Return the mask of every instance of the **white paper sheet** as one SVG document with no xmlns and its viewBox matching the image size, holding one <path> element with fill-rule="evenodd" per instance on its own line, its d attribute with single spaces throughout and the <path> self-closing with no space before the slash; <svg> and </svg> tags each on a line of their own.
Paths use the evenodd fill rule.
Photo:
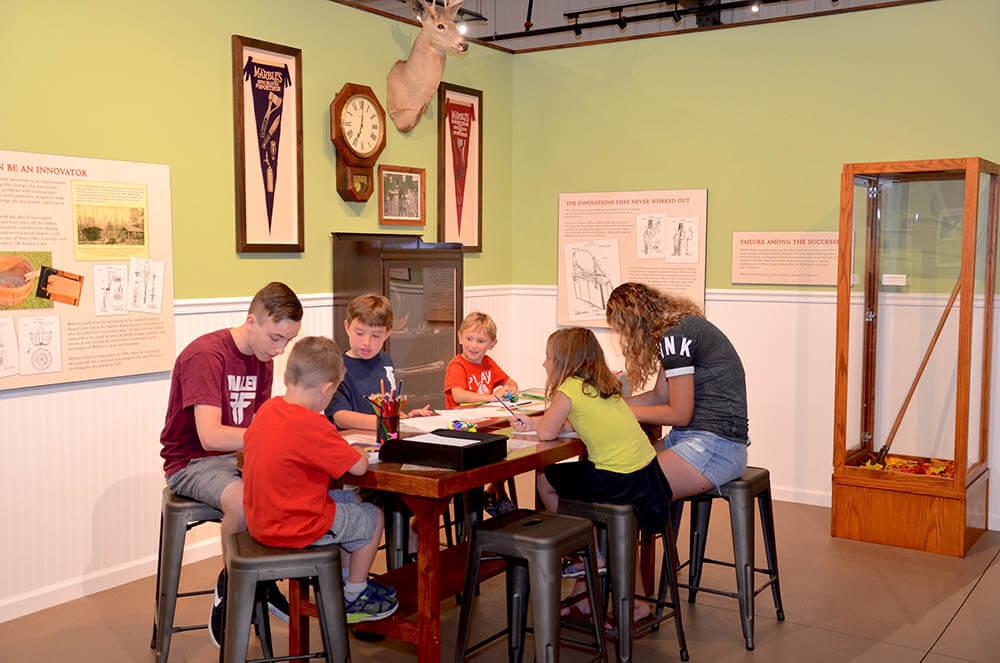
<svg viewBox="0 0 1000 663">
<path fill-rule="evenodd" d="M 425 434 L 409 438 L 406 440 L 416 442 L 423 442 L 451 446 L 464 447 L 473 445 L 481 442 L 481 440 L 456 438 L 442 436 L 431 433 L 425 433 Z"/>
</svg>

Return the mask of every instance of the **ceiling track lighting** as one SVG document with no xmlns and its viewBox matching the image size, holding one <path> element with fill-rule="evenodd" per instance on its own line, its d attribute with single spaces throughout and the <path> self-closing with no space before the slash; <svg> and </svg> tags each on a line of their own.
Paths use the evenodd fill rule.
<svg viewBox="0 0 1000 663">
<path fill-rule="evenodd" d="M 682 17 L 680 13 L 679 8 L 677 3 L 675 3 L 674 8 L 672 13 L 672 17 L 675 23 L 681 23 Z"/>
<path fill-rule="evenodd" d="M 751 4 L 750 9 L 751 13 L 755 14 L 759 14 L 760 10 L 760 2 L 755 1 Z"/>
<path fill-rule="evenodd" d="M 626 18 L 623 16 L 622 9 L 619 9 L 618 13 L 618 17 L 617 24 L 620 29 L 623 30 L 627 27 L 628 22 Z"/>
</svg>

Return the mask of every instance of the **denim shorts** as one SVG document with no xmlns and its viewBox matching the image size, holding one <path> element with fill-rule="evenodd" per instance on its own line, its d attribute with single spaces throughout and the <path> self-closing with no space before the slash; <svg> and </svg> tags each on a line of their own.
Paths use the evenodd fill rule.
<svg viewBox="0 0 1000 663">
<path fill-rule="evenodd" d="M 668 436 L 663 440 L 665 449 L 671 449 L 708 479 L 716 488 L 741 476 L 747 464 L 747 448 L 744 442 L 730 440 L 707 431 L 691 430 L 672 430 Z"/>
</svg>

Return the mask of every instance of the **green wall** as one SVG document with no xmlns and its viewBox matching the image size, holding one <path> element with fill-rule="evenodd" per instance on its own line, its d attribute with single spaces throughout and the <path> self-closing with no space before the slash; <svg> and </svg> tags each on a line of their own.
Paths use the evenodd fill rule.
<svg viewBox="0 0 1000 663">
<path fill-rule="evenodd" d="M 979 155 L 1000 160 L 1000 90 L 993 80 L 1000 65 L 1000 3 L 990 0 L 943 0 L 906 6 L 803 20 L 513 56 L 478 46 L 448 61 L 444 79 L 484 90 L 484 253 L 466 260 L 466 284 L 555 283 L 557 202 L 559 192 L 685 188 L 709 189 L 708 288 L 729 288 L 731 232 L 738 230 L 833 230 L 838 225 L 839 171 L 844 162 Z M 334 188 L 334 153 L 328 137 L 328 103 L 346 80 L 370 84 L 384 101 L 384 77 L 395 60 L 406 56 L 416 28 L 324 0 L 179 0 L 172 2 L 5 0 L 0 5 L 0 40 L 6 56 L 4 102 L 0 104 L 0 148 L 162 163 L 171 165 L 176 297 L 183 298 L 249 295 L 266 280 L 280 278 L 302 293 L 330 291 L 330 231 L 378 231 L 376 199 L 364 205 L 343 203 Z M 230 35 L 236 33 L 303 49 L 306 252 L 301 256 L 235 254 Z M 381 163 L 425 167 L 428 173 L 428 240 L 436 239 L 436 117 L 433 110 L 408 137 L 391 128 Z"/>
<path fill-rule="evenodd" d="M 709 189 L 707 287 L 730 288 L 731 236 L 734 231 L 835 230 L 838 224 L 840 172 L 843 163 L 966 156 L 1000 159 L 1000 91 L 994 76 L 1000 65 L 1000 3 L 993 0 L 944 0 L 913 5 L 748 27 L 519 55 L 514 58 L 514 283 L 555 283 L 558 193 L 562 192 L 700 188 Z"/>
<path fill-rule="evenodd" d="M 182 298 L 250 295 L 267 280 L 282 279 L 300 293 L 331 291 L 331 231 L 377 232 L 377 197 L 365 204 L 345 203 L 335 191 L 334 151 L 329 138 L 328 105 L 345 81 L 370 84 L 385 104 L 385 77 L 395 60 L 405 58 L 417 28 L 323 0 L 176 0 L 172 2 L 4 0 L 0 4 L 0 39 L 5 55 L 4 101 L 0 105 L 0 149 L 170 164 L 171 169 L 175 295 Z M 303 119 L 306 250 L 304 254 L 239 255 L 235 252 L 232 97 L 230 35 L 239 34 L 303 49 Z M 467 54 L 449 57 L 444 80 L 484 90 L 484 241 L 487 251 L 466 261 L 466 282 L 473 285 L 511 282 L 511 124 L 512 58 L 508 54 L 474 45 Z M 437 199 L 436 104 L 408 136 L 391 127 L 380 162 L 427 168 L 428 222 L 423 238 L 436 240 Z"/>
</svg>

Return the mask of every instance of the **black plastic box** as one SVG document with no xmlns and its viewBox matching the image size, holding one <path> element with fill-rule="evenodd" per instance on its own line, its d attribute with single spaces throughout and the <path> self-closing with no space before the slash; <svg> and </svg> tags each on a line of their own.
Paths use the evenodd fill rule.
<svg viewBox="0 0 1000 663">
<path fill-rule="evenodd" d="M 507 436 L 487 433 L 456 431 L 448 429 L 436 429 L 430 433 L 439 436 L 479 441 L 466 446 L 455 446 L 413 441 L 405 439 L 388 440 L 382 444 L 379 453 L 380 460 L 387 462 L 409 463 L 458 470 L 466 470 L 503 460 L 507 453 Z"/>
</svg>

